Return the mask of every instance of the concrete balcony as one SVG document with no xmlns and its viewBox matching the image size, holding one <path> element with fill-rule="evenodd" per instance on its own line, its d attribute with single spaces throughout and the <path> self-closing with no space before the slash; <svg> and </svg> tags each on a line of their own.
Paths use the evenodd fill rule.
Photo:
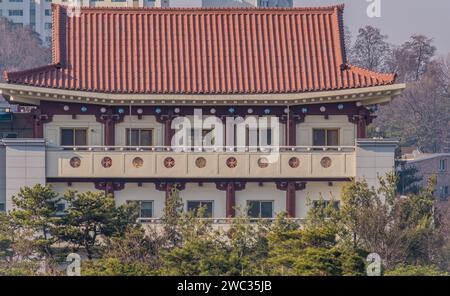
<svg viewBox="0 0 450 296">
<path fill-rule="evenodd" d="M 123 179 L 184 178 L 212 179 L 229 178 L 260 179 L 275 179 L 279 178 L 306 179 L 348 179 L 356 176 L 356 147 L 314 147 L 244 148 L 193 148 L 176 150 L 166 147 L 46 147 L 46 178 L 119 178 Z"/>
</svg>

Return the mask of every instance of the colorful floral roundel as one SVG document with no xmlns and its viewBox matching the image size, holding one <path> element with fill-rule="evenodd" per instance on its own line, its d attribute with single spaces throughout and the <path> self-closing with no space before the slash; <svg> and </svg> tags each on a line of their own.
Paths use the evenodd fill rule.
<svg viewBox="0 0 450 296">
<path fill-rule="evenodd" d="M 300 165 L 300 160 L 296 157 L 291 157 L 288 162 L 290 167 L 293 168 L 298 168 Z"/>
<path fill-rule="evenodd" d="M 72 157 L 70 160 L 70 166 L 74 168 L 76 168 L 80 167 L 81 163 L 81 159 L 78 157 Z"/>
<path fill-rule="evenodd" d="M 328 157 L 324 157 L 320 160 L 322 161 L 320 162 L 322 167 L 325 168 L 329 168 L 332 164 L 332 160 Z"/>
<path fill-rule="evenodd" d="M 142 158 L 140 157 L 135 157 L 132 162 L 133 166 L 136 168 L 141 168 L 143 166 L 144 162 Z"/>
<path fill-rule="evenodd" d="M 164 166 L 167 168 L 173 168 L 175 165 L 175 161 L 172 157 L 168 157 L 164 159 Z"/>
<path fill-rule="evenodd" d="M 109 157 L 104 157 L 101 162 L 102 166 L 105 168 L 110 168 L 112 165 L 112 159 Z"/>
<path fill-rule="evenodd" d="M 236 158 L 234 157 L 230 157 L 226 160 L 226 164 L 229 168 L 233 168 L 237 167 L 237 165 L 238 163 Z"/>
<path fill-rule="evenodd" d="M 267 158 L 266 157 L 262 157 L 258 159 L 258 166 L 261 168 L 267 168 L 269 166 L 269 162 Z"/>
<path fill-rule="evenodd" d="M 206 165 L 207 160 L 203 157 L 198 157 L 195 161 L 196 166 L 199 168 L 204 168 Z"/>
</svg>

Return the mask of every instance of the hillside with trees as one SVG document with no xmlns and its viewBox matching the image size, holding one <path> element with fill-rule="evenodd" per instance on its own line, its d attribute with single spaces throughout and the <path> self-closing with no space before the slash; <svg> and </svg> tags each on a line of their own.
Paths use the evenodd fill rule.
<svg viewBox="0 0 450 296">
<path fill-rule="evenodd" d="M 350 46 L 348 62 L 371 70 L 383 72 L 392 72 L 397 74 L 397 82 L 403 82 L 407 84 L 406 91 L 387 106 L 381 106 L 377 113 L 378 118 L 374 121 L 374 126 L 380 127 L 387 137 L 401 137 L 401 144 L 405 146 L 415 146 L 425 152 L 436 153 L 450 151 L 450 54 L 439 56 L 431 38 L 421 35 L 412 35 L 410 39 L 399 45 L 388 44 L 388 36 L 384 35 L 380 30 L 371 26 L 367 26 L 358 30 L 355 42 Z"/>
</svg>

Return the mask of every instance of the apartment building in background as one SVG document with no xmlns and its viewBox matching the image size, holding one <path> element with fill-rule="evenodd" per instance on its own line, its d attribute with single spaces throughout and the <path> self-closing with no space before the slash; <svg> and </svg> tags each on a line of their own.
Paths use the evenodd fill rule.
<svg viewBox="0 0 450 296">
<path fill-rule="evenodd" d="M 421 176 L 422 178 L 418 185 L 423 188 L 426 188 L 428 180 L 431 176 L 436 176 L 436 182 L 434 194 L 434 197 L 439 200 L 448 200 L 450 196 L 450 171 L 449 167 L 450 163 L 450 153 L 423 153 L 418 150 L 415 150 L 410 153 L 403 154 L 399 162 L 400 163 L 399 170 L 405 169 L 409 167 L 415 167 L 417 170 L 417 176 Z"/>
</svg>

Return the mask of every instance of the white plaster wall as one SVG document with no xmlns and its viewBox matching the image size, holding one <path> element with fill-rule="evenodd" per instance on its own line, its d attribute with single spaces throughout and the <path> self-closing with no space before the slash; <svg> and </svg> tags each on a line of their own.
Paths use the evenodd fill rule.
<svg viewBox="0 0 450 296">
<path fill-rule="evenodd" d="M 181 191 L 180 196 L 183 202 L 184 206 L 184 210 L 187 211 L 187 201 L 213 201 L 213 218 L 226 218 L 226 195 L 225 191 L 221 191 L 217 190 L 215 183 L 204 183 L 201 188 L 197 183 L 187 183 L 185 190 Z"/>
<path fill-rule="evenodd" d="M 37 184 L 45 185 L 46 181 L 45 172 L 45 147 L 43 142 L 37 143 L 38 140 L 25 141 L 21 142 L 20 140 L 9 140 L 5 150 L 5 173 L 6 195 L 5 200 L 6 210 L 10 210 L 13 208 L 12 203 L 12 197 L 18 193 L 22 187 L 27 186 L 31 187 Z"/>
<path fill-rule="evenodd" d="M 286 192 L 276 188 L 276 184 L 272 182 L 269 183 L 264 183 L 262 187 L 257 183 L 247 183 L 245 189 L 246 190 L 238 191 L 236 193 L 236 203 L 237 209 L 236 214 L 243 214 L 247 207 L 247 201 L 252 200 L 274 201 L 274 218 L 278 213 L 286 211 Z"/>
<path fill-rule="evenodd" d="M 77 115 L 76 119 L 72 119 L 72 115 L 54 115 L 52 122 L 44 124 L 44 137 L 48 144 L 59 145 L 61 144 L 61 128 L 86 128 L 88 131 L 88 146 L 99 146 L 103 145 L 103 135 L 104 131 L 103 124 L 97 122 L 94 115 Z"/>
<path fill-rule="evenodd" d="M 69 187 L 67 183 L 48 183 L 52 188 L 55 192 L 59 193 L 61 197 L 63 196 L 66 191 L 76 191 L 80 193 L 84 193 L 90 191 L 94 192 L 98 191 L 95 187 L 94 183 L 92 182 L 88 182 L 90 183 L 74 183 L 70 186 Z"/>
<path fill-rule="evenodd" d="M 305 117 L 305 121 L 303 123 L 297 124 L 297 146 L 313 146 L 313 129 L 322 128 L 338 128 L 339 132 L 340 146 L 355 146 L 356 130 L 356 126 L 348 121 L 348 116 L 344 115 L 331 115 L 328 119 L 324 119 L 324 116 L 314 115 L 310 115 Z"/>
<path fill-rule="evenodd" d="M 314 200 L 320 200 L 321 198 L 324 200 L 329 200 L 333 199 L 339 201 L 341 197 L 341 192 L 345 182 L 332 182 L 332 186 L 328 186 L 328 182 L 307 182 L 306 187 L 304 190 L 296 192 L 296 217 L 301 218 L 306 218 L 308 211 L 311 206 L 312 205 L 308 204 Z"/>
<path fill-rule="evenodd" d="M 142 116 L 142 119 L 138 119 L 138 116 L 130 116 L 128 115 L 124 117 L 124 121 L 120 123 L 115 125 L 115 141 L 116 145 L 121 146 L 126 146 L 126 128 L 138 128 L 153 129 L 153 146 L 164 146 L 164 129 L 163 124 L 157 122 L 155 116 Z"/>
<path fill-rule="evenodd" d="M 395 152 L 396 144 L 386 145 L 381 142 L 377 143 L 375 140 L 371 145 L 359 145 L 356 150 L 356 175 L 358 179 L 365 179 L 369 186 L 373 186 L 377 188 L 379 184 L 378 179 L 380 177 L 385 177 L 390 172 L 394 171 Z"/>
<path fill-rule="evenodd" d="M 127 183 L 124 189 L 120 191 L 116 191 L 114 194 L 116 205 L 119 206 L 126 203 L 128 201 L 153 201 L 153 214 L 155 218 L 160 218 L 163 216 L 165 203 L 165 192 L 156 190 L 154 183 L 143 183 L 141 188 L 137 183 Z"/>
</svg>

